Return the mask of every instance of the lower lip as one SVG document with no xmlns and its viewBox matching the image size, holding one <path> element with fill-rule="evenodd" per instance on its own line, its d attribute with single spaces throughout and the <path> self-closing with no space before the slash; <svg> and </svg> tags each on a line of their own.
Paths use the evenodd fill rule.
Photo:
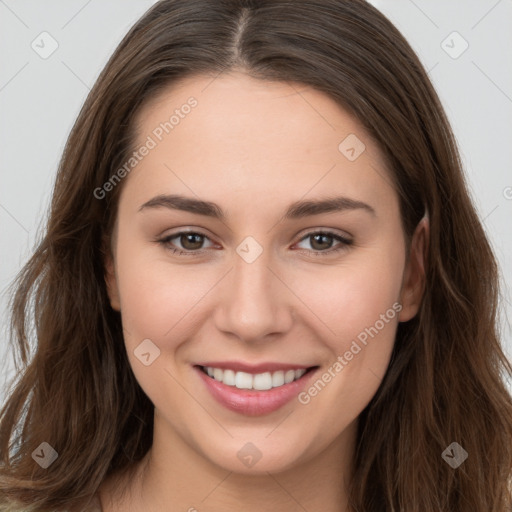
<svg viewBox="0 0 512 512">
<path fill-rule="evenodd" d="M 206 374 L 198 367 L 194 367 L 212 395 L 221 405 L 232 411 L 250 416 L 257 416 L 271 413 L 279 409 L 296 397 L 304 388 L 307 382 L 316 371 L 316 368 L 308 371 L 299 379 L 290 383 L 269 390 L 261 391 L 239 389 L 233 386 L 229 386 L 210 377 Z"/>
</svg>

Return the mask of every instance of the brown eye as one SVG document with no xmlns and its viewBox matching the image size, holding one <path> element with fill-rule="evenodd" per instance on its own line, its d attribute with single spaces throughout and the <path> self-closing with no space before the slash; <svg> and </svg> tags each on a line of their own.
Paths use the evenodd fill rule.
<svg viewBox="0 0 512 512">
<path fill-rule="evenodd" d="M 179 235 L 179 240 L 183 248 L 187 250 L 195 250 L 200 249 L 203 243 L 203 236 L 197 233 L 184 233 Z"/>
<path fill-rule="evenodd" d="M 203 245 L 205 240 L 210 240 L 206 235 L 200 233 L 189 231 L 184 231 L 170 235 L 158 240 L 159 243 L 172 252 L 175 253 L 187 255 L 192 255 L 202 253 L 204 248 Z"/>
<path fill-rule="evenodd" d="M 333 236 L 326 234 L 316 234 L 314 235 L 310 235 L 310 237 L 313 242 L 311 245 L 314 249 L 323 250 L 331 248 L 333 241 Z"/>
<path fill-rule="evenodd" d="M 310 248 L 307 252 L 319 255 L 330 254 L 344 249 L 353 244 L 353 241 L 338 234 L 326 231 L 319 231 L 310 233 L 303 237 L 300 241 L 310 240 Z M 333 241 L 338 241 L 338 245 L 333 247 Z"/>
</svg>

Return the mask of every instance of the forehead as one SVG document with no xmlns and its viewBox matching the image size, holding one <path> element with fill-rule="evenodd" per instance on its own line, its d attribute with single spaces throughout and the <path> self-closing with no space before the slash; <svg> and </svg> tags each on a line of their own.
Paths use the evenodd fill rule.
<svg viewBox="0 0 512 512">
<path fill-rule="evenodd" d="M 350 133 L 357 134 L 367 145 L 374 146 L 362 125 L 326 94 L 309 86 L 293 82 L 282 82 L 259 80 L 238 72 L 213 77 L 198 75 L 180 80 L 150 99 L 141 110 L 135 120 L 139 135 L 143 137 L 159 128 L 162 124 L 171 119 L 173 139 L 178 142 L 191 135 L 188 128 L 192 125 L 199 145 L 201 136 L 209 141 L 216 140 L 220 143 L 225 142 L 225 134 L 235 138 L 237 145 L 232 144 L 230 153 L 237 152 L 242 153 L 263 143 L 277 142 L 287 148 L 287 143 L 304 143 L 304 138 L 308 139 L 307 150 L 333 148 L 337 153 L 339 137 Z M 187 105 L 192 97 L 197 104 L 192 110 Z M 276 134 L 280 134 L 278 140 L 273 139 Z M 163 138 L 169 133 L 164 130 Z"/>
<path fill-rule="evenodd" d="M 160 193 L 170 193 L 175 188 L 204 197 L 219 199 L 228 192 L 255 197 L 262 195 L 296 199 L 308 194 L 320 195 L 337 191 L 368 201 L 378 195 L 387 194 L 391 199 L 394 193 L 379 148 L 366 132 L 360 122 L 324 93 L 303 84 L 257 80 L 239 72 L 216 76 L 193 76 L 177 82 L 147 102 L 136 118 L 137 138 L 136 149 L 151 141 L 152 148 L 128 177 L 139 196 Z"/>
</svg>

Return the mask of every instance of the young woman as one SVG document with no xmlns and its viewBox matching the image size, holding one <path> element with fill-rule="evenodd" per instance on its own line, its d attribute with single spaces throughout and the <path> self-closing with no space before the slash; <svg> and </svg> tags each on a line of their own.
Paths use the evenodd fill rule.
<svg viewBox="0 0 512 512">
<path fill-rule="evenodd" d="M 122 41 L 95 84 L 71 133 L 59 168 L 46 235 L 19 277 L 13 301 L 13 334 L 23 366 L 0 415 L 0 510 L 25 511 L 317 511 L 506 512 L 512 505 L 512 400 L 502 379 L 512 373 L 497 336 L 497 271 L 495 259 L 467 191 L 457 148 L 440 101 L 412 48 L 386 18 L 363 0 L 218 0 L 164 0 L 155 4 Z M 36 342 L 35 354 L 28 358 L 29 340 Z"/>
</svg>

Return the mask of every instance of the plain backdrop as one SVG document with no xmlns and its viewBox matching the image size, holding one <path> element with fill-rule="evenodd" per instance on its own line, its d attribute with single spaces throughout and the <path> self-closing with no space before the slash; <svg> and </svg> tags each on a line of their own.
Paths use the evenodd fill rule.
<svg viewBox="0 0 512 512">
<path fill-rule="evenodd" d="M 149 0 L 0 0 L 0 328 L 0 403 L 6 380 L 13 375 L 12 359 L 7 350 L 6 325 L 6 288 L 31 253 L 39 229 L 43 226 L 57 166 L 68 134 L 91 87 L 108 58 L 129 28 L 155 1 Z M 504 348 L 512 358 L 511 314 L 512 252 L 512 58 L 512 0 L 372 0 L 374 4 L 391 20 L 410 42 L 426 68 L 446 110 L 459 144 L 473 197 L 500 263 L 503 280 L 502 322 Z"/>
</svg>

